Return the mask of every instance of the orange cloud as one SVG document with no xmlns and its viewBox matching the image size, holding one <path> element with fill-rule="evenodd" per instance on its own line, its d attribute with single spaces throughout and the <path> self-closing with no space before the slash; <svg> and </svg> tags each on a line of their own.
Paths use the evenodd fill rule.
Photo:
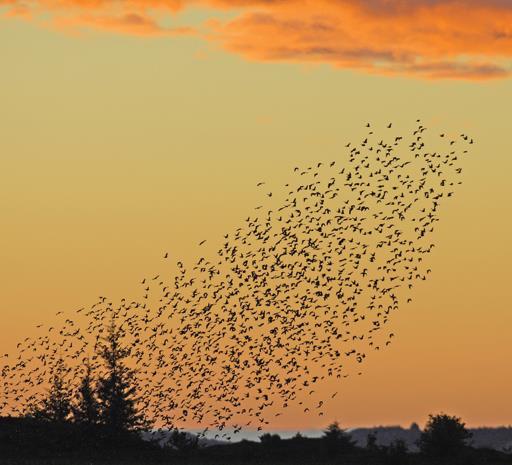
<svg viewBox="0 0 512 465">
<path fill-rule="evenodd" d="M 226 24 L 212 22 L 213 37 L 221 39 L 227 49 L 257 61 L 280 61 L 326 63 L 343 68 L 353 68 L 375 73 L 414 75 L 427 78 L 484 79 L 509 76 L 510 70 L 503 63 L 512 57 L 512 6 L 508 9 L 485 6 L 464 7 L 454 3 L 439 3 L 434 5 L 388 11 L 370 9 L 366 4 L 372 2 L 339 2 L 324 0 L 306 1 L 298 2 L 284 2 L 261 9 L 257 12 L 249 11 Z"/>
<path fill-rule="evenodd" d="M 74 30 L 83 28 L 101 30 L 122 34 L 142 36 L 173 36 L 193 34 L 195 29 L 188 27 L 165 28 L 152 18 L 144 14 L 138 13 L 126 13 L 118 16 L 108 16 L 85 14 L 66 18 L 58 17 L 54 19 L 53 23 L 57 28 Z"/>
<path fill-rule="evenodd" d="M 13 9 L 23 6 L 36 16 L 39 12 L 52 13 L 56 25 L 85 26 L 121 33 L 144 35 L 173 35 L 193 32 L 185 27 L 170 31 L 160 25 L 159 20 L 165 12 L 175 13 L 192 6 L 218 10 L 233 10 L 238 16 L 226 22 L 214 18 L 207 22 L 206 39 L 220 44 L 223 48 L 252 60 L 267 62 L 325 63 L 341 68 L 356 69 L 366 72 L 388 75 L 401 75 L 435 79 L 456 79 L 479 80 L 508 77 L 511 73 L 512 43 L 512 2 L 508 0 L 467 0 L 463 2 L 452 0 L 420 0 L 416 1 L 396 0 L 128 0 L 120 2 L 112 0 L 0 0 L 0 5 L 7 5 Z"/>
</svg>

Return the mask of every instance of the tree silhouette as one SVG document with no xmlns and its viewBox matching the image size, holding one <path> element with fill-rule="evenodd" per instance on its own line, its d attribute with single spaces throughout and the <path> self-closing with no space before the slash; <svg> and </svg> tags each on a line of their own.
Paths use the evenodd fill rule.
<svg viewBox="0 0 512 465">
<path fill-rule="evenodd" d="M 137 409 L 136 386 L 134 381 L 136 372 L 127 366 L 126 362 L 131 353 L 130 349 L 122 345 L 123 331 L 115 325 L 115 317 L 112 317 L 107 334 L 99 348 L 99 354 L 106 366 L 106 375 L 99 379 L 97 392 L 99 404 L 100 421 L 106 428 L 109 433 L 117 436 L 130 432 L 145 429 L 149 427 L 148 421 L 144 418 L 144 414 Z"/>
<path fill-rule="evenodd" d="M 263 445 L 271 447 L 275 445 L 280 443 L 281 439 L 281 437 L 277 434 L 266 433 L 260 436 L 259 437 L 260 441 Z"/>
<path fill-rule="evenodd" d="M 324 433 L 322 438 L 326 447 L 327 452 L 329 456 L 334 456 L 354 449 L 355 445 L 355 441 L 344 430 L 340 428 L 339 423 L 336 421 L 328 426 Z"/>
<path fill-rule="evenodd" d="M 198 448 L 199 440 L 198 436 L 174 429 L 171 433 L 169 438 L 165 446 L 176 450 L 181 453 L 187 453 L 192 451 Z"/>
<path fill-rule="evenodd" d="M 378 450 L 377 441 L 377 436 L 375 432 L 369 432 L 367 435 L 366 445 L 366 449 L 371 451 L 375 451 Z"/>
<path fill-rule="evenodd" d="M 403 439 L 396 438 L 390 443 L 388 447 L 384 447 L 383 450 L 385 452 L 384 461 L 385 464 L 394 465 L 400 465 L 408 463 L 407 455 L 408 451 L 407 445 Z"/>
<path fill-rule="evenodd" d="M 421 451 L 427 455 L 432 456 L 450 456 L 455 455 L 466 447 L 466 441 L 472 437 L 472 433 L 467 430 L 464 423 L 457 417 L 444 414 L 429 415 L 429 419 L 422 433 L 418 442 Z"/>
<path fill-rule="evenodd" d="M 46 397 L 40 403 L 32 405 L 29 407 L 27 416 L 35 418 L 59 423 L 63 423 L 69 420 L 72 412 L 71 401 L 71 392 L 69 384 L 65 378 L 67 369 L 63 359 L 60 356 L 56 361 L 52 371 L 51 385 Z"/>
<path fill-rule="evenodd" d="M 77 392 L 78 398 L 76 403 L 73 407 L 73 417 L 76 423 L 87 425 L 97 425 L 100 421 L 100 408 L 94 389 L 90 363 L 87 361 L 85 367 L 86 371 Z"/>
<path fill-rule="evenodd" d="M 402 439 L 398 438 L 392 441 L 389 446 L 389 452 L 393 455 L 404 455 L 407 453 L 408 449 L 406 442 Z"/>
</svg>

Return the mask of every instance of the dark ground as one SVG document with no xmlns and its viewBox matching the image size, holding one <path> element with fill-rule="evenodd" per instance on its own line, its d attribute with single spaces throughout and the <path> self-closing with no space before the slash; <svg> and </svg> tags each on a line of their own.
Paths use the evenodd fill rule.
<svg viewBox="0 0 512 465">
<path fill-rule="evenodd" d="M 161 465 L 165 464 L 190 465 L 413 465 L 512 465 L 512 454 L 489 449 L 476 449 L 467 447 L 447 457 L 430 457 L 417 453 L 411 453 L 399 447 L 388 446 L 358 447 L 341 448 L 336 445 L 334 449 L 321 438 L 301 438 L 283 439 L 275 438 L 267 443 L 246 441 L 200 448 L 185 444 L 180 452 L 173 448 L 162 448 L 155 444 L 144 441 L 135 435 L 116 437 L 102 429 L 66 424 L 50 424 L 34 420 L 1 418 L 0 423 L 0 464 L 19 465 Z"/>
</svg>

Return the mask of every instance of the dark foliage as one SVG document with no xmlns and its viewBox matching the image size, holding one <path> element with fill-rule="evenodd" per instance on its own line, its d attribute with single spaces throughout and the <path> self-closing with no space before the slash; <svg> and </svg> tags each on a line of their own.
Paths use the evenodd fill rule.
<svg viewBox="0 0 512 465">
<path fill-rule="evenodd" d="M 180 453 L 186 455 L 190 453 L 198 448 L 198 437 L 194 435 L 175 429 L 171 433 L 169 438 L 165 445 L 165 447 L 171 448 Z"/>
<path fill-rule="evenodd" d="M 278 434 L 274 434 L 266 433 L 259 437 L 261 443 L 267 447 L 271 447 L 275 446 L 279 444 L 281 440 L 281 438 Z"/>
<path fill-rule="evenodd" d="M 147 428 L 148 424 L 142 413 L 137 410 L 136 386 L 133 382 L 135 371 L 127 367 L 125 361 L 130 355 L 130 349 L 121 345 L 122 332 L 117 327 L 113 318 L 108 329 L 108 333 L 101 346 L 99 354 L 106 366 L 107 372 L 105 377 L 99 379 L 97 392 L 99 403 L 99 409 L 100 421 L 111 434 L 118 435 Z"/>
<path fill-rule="evenodd" d="M 34 402 L 28 409 L 27 416 L 32 418 L 50 421 L 56 423 L 62 423 L 69 420 L 72 412 L 70 387 L 65 378 L 66 372 L 66 368 L 63 359 L 58 358 L 53 369 L 51 385 L 46 397 L 38 402 Z"/>
<path fill-rule="evenodd" d="M 100 423 L 100 414 L 99 405 L 93 384 L 91 369 L 90 365 L 87 363 L 85 374 L 77 393 L 78 397 L 76 405 L 73 408 L 73 418 L 75 422 L 85 425 L 96 425 Z"/>
<path fill-rule="evenodd" d="M 323 440 L 328 456 L 333 457 L 352 451 L 355 447 L 355 441 L 342 429 L 340 427 L 338 421 L 330 424 L 324 432 Z"/>
<path fill-rule="evenodd" d="M 461 454 L 467 446 L 467 442 L 473 435 L 465 428 L 465 424 L 457 417 L 444 414 L 430 415 L 424 431 L 422 433 L 418 444 L 422 452 L 426 455 L 434 457 L 452 457 Z"/>
<path fill-rule="evenodd" d="M 377 435 L 373 432 L 371 432 L 367 434 L 366 449 L 370 451 L 374 451 L 378 450 L 377 441 Z"/>
<path fill-rule="evenodd" d="M 144 465 L 162 464 L 217 465 L 414 465 L 503 465 L 512 463 L 512 456 L 499 451 L 467 448 L 458 457 L 430 457 L 420 453 L 410 453 L 399 441 L 387 447 L 363 448 L 353 447 L 336 457 L 331 457 L 326 450 L 324 438 L 313 439 L 299 436 L 289 439 L 270 438 L 261 442 L 247 441 L 201 448 L 189 434 L 185 439 L 180 432 L 174 439 L 189 445 L 191 440 L 197 445 L 190 448 L 161 447 L 153 442 L 145 441 L 137 434 L 126 435 L 114 442 L 103 425 L 87 425 L 69 422 L 51 422 L 47 420 L 31 418 L 0 418 L 0 463 L 18 465 L 62 465 L 66 464 L 81 465 Z"/>
<path fill-rule="evenodd" d="M 138 407 L 136 373 L 126 365 L 131 352 L 121 344 L 122 334 L 112 321 L 99 352 L 105 366 L 104 374 L 95 377 L 90 367 L 86 368 L 78 389 L 72 391 L 67 380 L 68 370 L 61 359 L 53 366 L 52 383 L 45 398 L 34 403 L 24 418 L 0 418 L 0 464 L 27 465 L 143 465 L 161 464 L 220 465 L 369 465 L 512 465 L 512 454 L 495 450 L 471 448 L 467 443 L 471 436 L 460 419 L 443 414 L 430 417 L 418 443 L 421 453 L 415 453 L 408 450 L 404 440 L 397 439 L 387 445 L 379 445 L 376 434 L 369 432 L 365 447 L 357 447 L 354 439 L 335 422 L 328 426 L 321 438 L 307 438 L 298 434 L 290 439 L 283 439 L 277 434 L 262 434 L 259 442 L 245 441 L 200 448 L 198 437 L 178 430 L 171 431 L 165 444 L 157 439 L 150 440 L 149 425 Z"/>
<path fill-rule="evenodd" d="M 396 439 L 386 448 L 382 448 L 385 454 L 385 458 L 384 462 L 394 465 L 400 465 L 407 464 L 409 460 L 407 454 L 407 447 L 404 441 L 400 439 Z"/>
</svg>

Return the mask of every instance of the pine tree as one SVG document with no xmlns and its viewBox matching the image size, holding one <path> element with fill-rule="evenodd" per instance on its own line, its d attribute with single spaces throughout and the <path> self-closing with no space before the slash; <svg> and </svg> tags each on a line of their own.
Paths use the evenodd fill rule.
<svg viewBox="0 0 512 465">
<path fill-rule="evenodd" d="M 98 393 L 100 421 L 112 435 L 119 436 L 131 431 L 135 431 L 148 428 L 148 424 L 143 415 L 137 408 L 136 387 L 134 383 L 136 371 L 131 369 L 125 364 L 131 353 L 129 348 L 122 345 L 123 331 L 116 326 L 113 316 L 106 337 L 100 346 L 99 354 L 106 366 L 106 375 L 98 380 Z"/>
<path fill-rule="evenodd" d="M 71 397 L 69 384 L 65 378 L 67 371 L 63 358 L 59 358 L 55 363 L 52 373 L 51 385 L 46 397 L 38 404 L 33 405 L 29 407 L 28 416 L 49 421 L 62 423 L 69 420 L 71 412 Z"/>
<path fill-rule="evenodd" d="M 73 408 L 73 417 L 76 423 L 87 425 L 95 425 L 99 423 L 100 419 L 99 404 L 94 390 L 92 372 L 89 361 L 86 361 L 85 369 L 85 373 L 77 392 L 78 398 L 76 405 Z"/>
<path fill-rule="evenodd" d="M 326 447 L 328 455 L 333 456 L 352 450 L 355 446 L 355 442 L 348 433 L 347 433 L 340 427 L 338 422 L 334 422 L 327 427 L 322 438 Z"/>
</svg>

